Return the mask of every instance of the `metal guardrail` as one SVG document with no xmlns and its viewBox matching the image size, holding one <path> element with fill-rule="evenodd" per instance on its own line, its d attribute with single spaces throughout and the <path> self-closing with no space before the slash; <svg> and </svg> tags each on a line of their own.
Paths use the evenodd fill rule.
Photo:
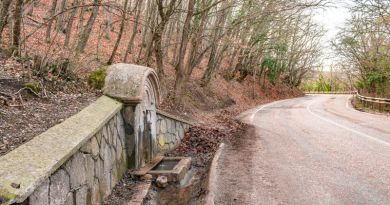
<svg viewBox="0 0 390 205">
<path fill-rule="evenodd" d="M 371 109 L 376 109 L 380 111 L 386 111 L 390 112 L 390 99 L 386 98 L 380 98 L 364 96 L 358 93 L 360 92 L 357 91 L 334 91 L 330 92 L 303 92 L 306 94 L 351 94 L 355 95 L 356 99 L 360 101 L 363 105 L 365 107 L 371 107 Z"/>
<path fill-rule="evenodd" d="M 360 100 L 362 101 L 375 103 L 386 104 L 390 105 L 390 99 L 384 98 L 379 98 L 371 97 L 363 96 L 358 93 L 356 93 L 356 97 Z"/>
<path fill-rule="evenodd" d="M 303 92 L 306 94 L 355 94 L 358 92 L 354 91 L 332 91 L 328 92 Z"/>
</svg>

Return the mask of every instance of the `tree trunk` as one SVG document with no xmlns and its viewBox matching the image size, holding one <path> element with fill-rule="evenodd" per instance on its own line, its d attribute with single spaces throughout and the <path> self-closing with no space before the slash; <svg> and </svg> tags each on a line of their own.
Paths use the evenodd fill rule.
<svg viewBox="0 0 390 205">
<path fill-rule="evenodd" d="M 111 37 L 112 26 L 113 22 L 112 17 L 112 9 L 110 4 L 106 9 L 105 11 L 106 15 L 105 24 L 105 38 L 109 40 Z M 125 8 L 124 10 L 126 10 Z"/>
<path fill-rule="evenodd" d="M 0 18 L 0 40 L 1 42 L 2 34 L 3 30 L 7 23 L 8 14 L 10 5 L 11 5 L 12 0 L 2 0 Z"/>
<path fill-rule="evenodd" d="M 120 30 L 118 34 L 118 36 L 115 44 L 110 57 L 107 63 L 109 65 L 111 65 L 113 61 L 120 43 L 123 33 L 124 28 L 125 26 L 127 15 L 128 4 L 129 0 L 125 0 L 124 4 L 122 17 L 121 21 Z"/>
<path fill-rule="evenodd" d="M 67 0 L 63 0 L 59 3 L 61 3 L 60 8 L 60 12 L 63 12 L 57 17 L 56 28 L 57 30 L 61 32 L 65 32 L 65 23 L 66 13 L 64 12 L 67 6 Z"/>
<path fill-rule="evenodd" d="M 71 37 L 72 30 L 74 19 L 78 9 L 77 6 L 79 5 L 79 0 L 74 0 L 72 4 L 72 6 L 76 7 L 77 8 L 72 9 L 71 15 L 70 16 L 69 21 L 66 28 L 66 34 L 64 43 L 64 47 L 67 48 L 69 46 L 69 42 Z"/>
<path fill-rule="evenodd" d="M 23 4 L 24 0 L 17 0 L 16 3 L 14 14 L 14 18 L 13 33 L 13 39 L 12 44 L 18 55 L 20 54 L 20 46 L 21 32 L 21 28 L 23 9 Z"/>
<path fill-rule="evenodd" d="M 78 36 L 80 37 L 83 32 L 84 24 L 84 17 L 85 9 L 84 7 L 80 7 L 80 13 L 78 26 L 77 31 L 78 29 Z M 85 0 L 81 0 L 80 5 L 83 6 L 85 2 Z"/>
<path fill-rule="evenodd" d="M 94 0 L 95 7 L 94 5 L 92 12 L 88 21 L 87 24 L 83 30 L 83 32 L 80 37 L 76 48 L 76 58 L 83 52 L 86 46 L 95 21 L 99 10 L 99 6 L 100 0 Z"/>
<path fill-rule="evenodd" d="M 46 18 L 47 22 L 47 26 L 45 40 L 47 43 L 50 42 L 51 38 L 51 33 L 53 21 L 53 16 L 54 16 L 57 4 L 57 0 L 53 0 L 52 3 L 51 7 Z"/>
<path fill-rule="evenodd" d="M 149 35 L 148 31 L 150 30 L 153 31 L 155 23 L 154 19 L 156 12 L 156 11 L 154 8 L 155 4 L 153 2 L 155 1 L 148 1 L 147 7 L 146 9 L 147 15 L 148 17 L 146 22 L 145 25 L 149 25 L 150 26 L 145 26 L 143 27 L 142 36 L 141 46 L 139 52 L 138 51 L 137 61 L 135 62 L 140 63 L 142 57 L 141 57 L 143 49 L 145 46 L 145 45 L 149 46 L 152 39 L 150 38 L 149 42 L 147 43 Z"/>
<path fill-rule="evenodd" d="M 135 6 L 136 12 L 135 20 L 133 28 L 133 31 L 131 37 L 127 46 L 126 52 L 125 52 L 123 60 L 125 62 L 127 62 L 127 58 L 129 53 L 132 53 L 132 50 L 134 46 L 134 42 L 136 35 L 138 32 L 138 27 L 140 15 L 142 7 L 142 3 L 141 1 L 137 1 Z"/>
<path fill-rule="evenodd" d="M 191 27 L 190 23 L 194 13 L 194 10 L 195 0 L 189 0 L 188 3 L 188 10 L 186 18 L 183 26 L 182 39 L 179 51 L 178 62 L 176 68 L 176 79 L 174 89 L 174 97 L 176 100 L 180 100 L 183 90 L 182 92 L 185 82 L 185 74 L 186 72 L 183 65 L 183 60 L 185 56 L 186 51 L 189 38 L 189 34 Z"/>
</svg>

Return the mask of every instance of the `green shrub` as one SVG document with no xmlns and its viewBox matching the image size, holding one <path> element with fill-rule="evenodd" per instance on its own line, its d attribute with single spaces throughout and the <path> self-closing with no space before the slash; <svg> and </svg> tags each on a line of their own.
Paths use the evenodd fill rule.
<svg viewBox="0 0 390 205">
<path fill-rule="evenodd" d="M 104 87 L 104 83 L 106 74 L 106 67 L 103 67 L 95 71 L 91 72 L 90 77 L 89 75 L 88 81 L 89 85 L 96 89 L 102 89 Z"/>
<path fill-rule="evenodd" d="M 39 93 L 42 89 L 40 83 L 35 81 L 30 81 L 32 82 L 28 82 L 23 85 L 26 89 L 27 88 L 36 93 Z"/>
</svg>

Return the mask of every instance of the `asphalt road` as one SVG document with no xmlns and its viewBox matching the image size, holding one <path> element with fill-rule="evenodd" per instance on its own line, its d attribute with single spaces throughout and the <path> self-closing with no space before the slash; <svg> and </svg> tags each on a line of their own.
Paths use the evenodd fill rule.
<svg viewBox="0 0 390 205">
<path fill-rule="evenodd" d="M 237 143 L 225 147 L 217 163 L 216 180 L 214 195 L 215 204 L 324 204 L 345 204 L 349 205 L 366 204 L 390 204 L 390 117 L 360 112 L 353 109 L 348 103 L 349 95 L 315 95 L 281 101 L 265 105 L 249 111 L 243 114 L 246 120 L 255 126 L 239 139 Z"/>
</svg>

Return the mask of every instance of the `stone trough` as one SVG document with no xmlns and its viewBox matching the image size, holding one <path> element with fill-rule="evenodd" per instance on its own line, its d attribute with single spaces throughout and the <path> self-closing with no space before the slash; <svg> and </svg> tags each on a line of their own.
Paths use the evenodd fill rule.
<svg viewBox="0 0 390 205">
<path fill-rule="evenodd" d="M 191 164 L 191 158 L 187 157 L 164 157 L 160 162 L 151 169 L 151 170 L 147 172 L 155 178 L 159 176 L 166 176 L 168 180 L 168 182 L 180 182 L 186 175 L 190 168 Z"/>
<path fill-rule="evenodd" d="M 190 169 L 191 165 L 191 158 L 189 157 L 163 157 L 161 156 L 156 158 L 152 162 L 142 168 L 138 170 L 133 172 L 132 174 L 138 176 L 142 176 L 148 174 L 152 175 L 154 179 L 160 176 L 164 176 L 168 178 L 168 182 L 176 182 L 180 183 L 186 176 L 186 175 Z"/>
</svg>

